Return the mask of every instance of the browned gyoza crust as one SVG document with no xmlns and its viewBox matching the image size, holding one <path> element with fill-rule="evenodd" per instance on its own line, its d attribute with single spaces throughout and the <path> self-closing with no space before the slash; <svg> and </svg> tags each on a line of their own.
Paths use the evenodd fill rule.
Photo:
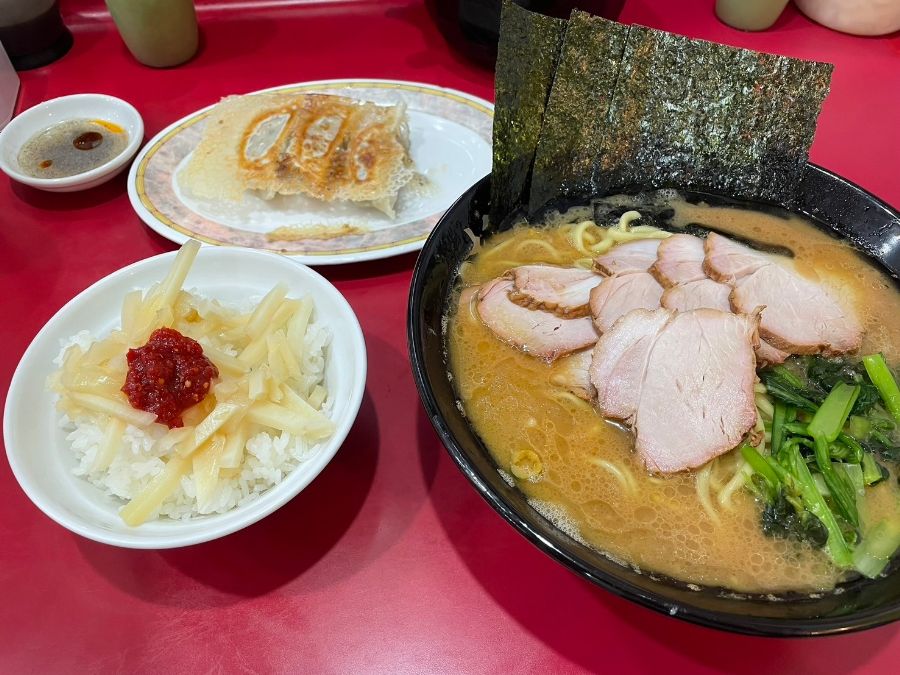
<svg viewBox="0 0 900 675">
<path fill-rule="evenodd" d="M 415 174 L 409 153 L 404 106 L 381 106 L 344 97 L 321 94 L 283 94 L 277 93 L 234 97 L 223 100 L 210 114 L 200 143 L 184 174 L 186 186 L 201 197 L 239 200 L 245 190 L 259 190 L 266 198 L 279 194 L 303 194 L 325 201 L 366 202 L 392 216 L 398 192 Z"/>
</svg>

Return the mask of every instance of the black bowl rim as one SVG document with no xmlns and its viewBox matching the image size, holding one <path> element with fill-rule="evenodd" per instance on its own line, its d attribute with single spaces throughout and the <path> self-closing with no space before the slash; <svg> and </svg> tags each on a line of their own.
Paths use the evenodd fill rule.
<svg viewBox="0 0 900 675">
<path fill-rule="evenodd" d="M 492 508 L 539 549 L 577 574 L 610 592 L 656 612 L 706 627 L 760 637 L 813 637 L 852 633 L 877 627 L 900 619 L 900 604 L 869 611 L 858 611 L 839 617 L 805 618 L 772 618 L 726 613 L 680 604 L 674 604 L 655 594 L 646 592 L 622 578 L 600 572 L 559 548 L 545 538 L 497 494 L 493 491 L 479 471 L 469 462 L 465 452 L 444 423 L 438 403 L 428 384 L 424 363 L 424 347 L 418 321 L 426 272 L 423 261 L 433 256 L 441 225 L 460 205 L 470 202 L 472 197 L 491 178 L 489 173 L 461 195 L 440 219 L 426 241 L 418 257 L 411 282 L 407 313 L 407 329 L 408 349 L 414 378 L 422 404 L 434 429 L 457 466 Z M 871 193 L 853 182 L 815 164 L 808 163 L 808 169 L 829 181 L 843 185 L 900 222 L 900 213 Z M 804 215 L 815 220 L 815 215 L 800 211 Z"/>
</svg>

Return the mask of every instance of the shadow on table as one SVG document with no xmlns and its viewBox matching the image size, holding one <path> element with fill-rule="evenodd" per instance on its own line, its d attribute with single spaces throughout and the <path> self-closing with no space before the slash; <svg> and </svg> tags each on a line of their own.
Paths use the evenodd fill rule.
<svg viewBox="0 0 900 675">
<path fill-rule="evenodd" d="M 126 593 L 152 603 L 193 608 L 229 605 L 248 597 L 262 596 L 287 584 L 308 572 L 329 553 L 351 526 L 369 493 L 378 461 L 379 435 L 373 402 L 367 392 L 363 400 L 359 416 L 343 446 L 318 477 L 298 495 L 280 509 L 253 525 L 221 539 L 189 547 L 160 551 L 138 551 L 105 546 L 76 536 L 76 541 L 85 559 L 101 574 Z M 304 580 L 304 590 L 317 586 L 326 586 L 353 574 L 359 563 L 349 557 L 334 557 L 334 561 Z M 193 580 L 196 584 L 172 578 L 170 567 Z"/>
<path fill-rule="evenodd" d="M 32 207 L 50 211 L 75 211 L 92 208 L 119 198 L 127 191 L 127 168 L 122 173 L 114 177 L 107 182 L 89 189 L 72 192 L 51 192 L 28 186 L 11 180 L 12 191 L 18 199 Z"/>
<path fill-rule="evenodd" d="M 202 58 L 204 68 L 230 63 L 240 63 L 271 40 L 276 33 L 278 18 L 263 16 L 248 9 L 242 9 L 230 13 L 226 10 L 222 12 L 208 11 L 202 15 L 197 53 L 191 58 L 191 62 Z M 210 40 L 208 36 L 215 32 L 215 39 Z"/>
<path fill-rule="evenodd" d="M 381 259 L 336 265 L 315 266 L 316 271 L 333 283 L 349 282 L 359 280 L 363 280 L 408 272 L 413 269 L 418 256 L 418 251 L 411 252 Z"/>
<path fill-rule="evenodd" d="M 386 13 L 386 17 L 403 22 L 423 33 L 423 41 L 427 46 L 426 50 L 413 53 L 406 60 L 408 64 L 418 68 L 425 68 L 445 65 L 448 55 L 456 65 L 461 67 L 457 75 L 465 75 L 465 71 L 474 69 L 493 71 L 496 54 L 496 45 L 481 39 L 469 39 L 463 30 L 456 14 L 456 3 L 438 2 L 434 0 L 429 0 L 420 5 L 389 9 Z"/>
<path fill-rule="evenodd" d="M 363 281 L 395 274 L 411 273 L 418 256 L 418 251 L 376 260 L 334 265 L 309 265 L 317 272 L 334 284 L 338 285 L 348 282 Z M 138 221 L 146 236 L 161 250 L 176 250 L 179 246 L 142 223 Z"/>
<path fill-rule="evenodd" d="M 870 660 L 887 646 L 896 631 L 889 626 L 855 635 L 815 639 L 760 639 L 712 630 L 664 616 L 625 600 L 586 581 L 538 550 L 490 509 L 444 451 L 423 410 L 419 416 L 419 447 L 423 465 L 438 451 L 443 455 L 431 491 L 432 504 L 445 531 L 463 563 L 500 608 L 499 614 L 510 616 L 525 630 L 562 657 L 592 672 L 648 671 L 665 667 L 698 669 L 700 665 L 718 672 L 744 673 L 775 672 L 849 672 Z"/>
</svg>

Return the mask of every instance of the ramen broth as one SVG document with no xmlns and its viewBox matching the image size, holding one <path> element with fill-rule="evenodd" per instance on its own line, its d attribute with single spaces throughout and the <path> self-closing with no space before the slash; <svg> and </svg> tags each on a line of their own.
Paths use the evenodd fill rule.
<svg viewBox="0 0 900 675">
<path fill-rule="evenodd" d="M 760 524 L 760 508 L 748 490 L 737 490 L 724 506 L 716 496 L 738 467 L 737 453 L 733 451 L 707 465 L 712 515 L 702 507 L 697 488 L 697 471 L 668 476 L 650 476 L 633 450 L 632 433 L 602 418 L 591 405 L 553 383 L 565 357 L 551 366 L 500 341 L 484 326 L 468 305 L 451 313 L 447 333 L 451 372 L 466 414 L 508 480 L 514 480 L 535 507 L 565 531 L 614 559 L 691 583 L 724 587 L 743 592 L 808 592 L 832 588 L 846 574 L 835 568 L 824 552 L 795 541 L 764 536 Z M 767 244 L 789 247 L 795 254 L 793 265 L 798 272 L 824 283 L 844 302 L 852 302 L 866 330 L 862 353 L 883 352 L 889 363 L 897 363 L 900 340 L 900 299 L 891 280 L 862 259 L 856 251 L 795 216 L 788 217 L 740 209 L 694 205 L 674 199 L 667 204 L 676 210 L 672 225 L 704 224 Z M 518 265 L 534 263 L 569 265 L 586 258 L 568 239 L 573 226 L 551 225 L 546 228 L 520 227 L 496 235 L 460 267 L 461 287 L 489 281 Z M 864 526 L 900 509 L 895 467 L 889 480 L 868 489 L 862 516 Z M 540 472 L 536 480 L 513 478 L 512 459 L 530 458 Z"/>
</svg>

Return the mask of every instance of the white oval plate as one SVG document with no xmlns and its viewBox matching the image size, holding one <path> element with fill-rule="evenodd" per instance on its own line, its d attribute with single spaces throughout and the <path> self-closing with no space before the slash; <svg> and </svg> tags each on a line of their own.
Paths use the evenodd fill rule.
<svg viewBox="0 0 900 675">
<path fill-rule="evenodd" d="M 367 360 L 363 335 L 353 310 L 337 289 L 313 270 L 274 253 L 237 248 L 203 247 L 196 258 L 184 287 L 229 304 L 242 305 L 249 297 L 265 295 L 278 281 L 286 283 L 293 298 L 308 292 L 314 299 L 317 316 L 333 332 L 326 372 L 326 380 L 336 429 L 332 437 L 320 444 L 316 453 L 258 498 L 226 512 L 179 521 L 163 517 L 134 528 L 125 525 L 117 513 L 124 503 L 72 473 L 76 463 L 60 426 L 54 394 L 45 386 L 63 342 L 83 329 L 100 338 L 119 326 L 119 312 L 124 294 L 135 288 L 145 289 L 165 276 L 176 253 L 167 253 L 134 263 L 102 279 L 75 297 L 53 316 L 32 341 L 14 373 L 6 401 L 3 432 L 8 460 L 15 476 L 28 497 L 49 517 L 73 532 L 102 543 L 131 548 L 162 549 L 204 542 L 234 532 L 267 516 L 295 496 L 319 474 L 341 446 L 358 413 L 365 386 Z"/>
<path fill-rule="evenodd" d="M 262 91 L 335 94 L 382 104 L 407 103 L 411 153 L 418 171 L 428 179 L 429 187 L 416 196 L 401 192 L 396 217 L 392 220 L 374 209 L 344 204 L 330 204 L 299 195 L 279 196 L 269 201 L 248 194 L 240 204 L 225 204 L 197 199 L 179 189 L 177 174 L 198 144 L 210 106 L 177 121 L 156 135 L 139 154 L 129 172 L 128 191 L 132 206 L 143 221 L 161 235 L 179 244 L 192 237 L 208 244 L 239 246 L 277 251 L 311 265 L 347 263 L 388 257 L 420 249 L 443 212 L 468 188 L 491 170 L 493 106 L 489 102 L 462 92 L 426 84 L 388 80 L 326 80 L 276 87 Z M 276 240 L 267 235 L 277 228 L 296 228 L 298 232 L 310 224 L 337 227 L 348 224 L 360 228 L 364 232 L 319 239 Z"/>
</svg>

